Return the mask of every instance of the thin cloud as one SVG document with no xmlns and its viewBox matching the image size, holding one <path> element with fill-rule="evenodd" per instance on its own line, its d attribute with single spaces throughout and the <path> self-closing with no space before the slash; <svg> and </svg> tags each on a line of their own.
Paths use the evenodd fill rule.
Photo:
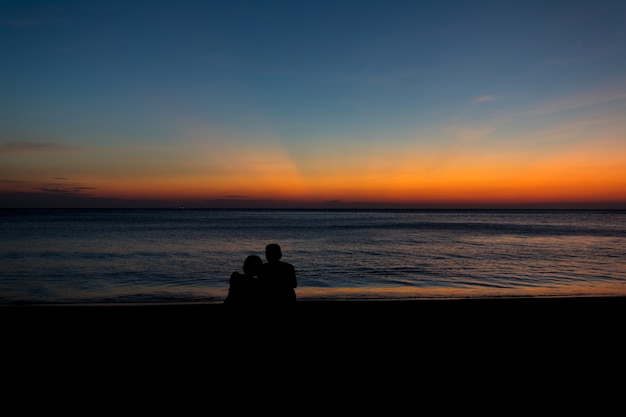
<svg viewBox="0 0 626 417">
<path fill-rule="evenodd" d="M 29 184 L 27 183 L 29 182 L 20 180 L 4 179 L 0 179 L 0 183 L 13 184 Z"/>
<path fill-rule="evenodd" d="M 588 93 L 553 101 L 537 107 L 527 112 L 530 115 L 540 115 L 567 111 L 601 104 L 609 102 L 622 100 L 626 99 L 626 91 L 623 90 L 594 92 Z"/>
<path fill-rule="evenodd" d="M 451 129 L 456 139 L 456 144 L 460 144 L 473 143 L 478 142 L 490 136 L 494 129 L 491 127 L 476 128 L 467 126 L 457 126 Z"/>
<path fill-rule="evenodd" d="M 0 179 L 0 184 L 4 184 L 10 187 L 15 191 L 26 192 L 30 192 L 34 191 L 47 194 L 71 196 L 90 196 L 86 192 L 98 189 L 95 187 L 89 186 L 73 181 L 66 177 L 52 177 L 53 181 L 45 182 L 38 182 L 21 180 L 7 179 Z"/>
<path fill-rule="evenodd" d="M 50 187 L 42 186 L 40 187 L 36 187 L 35 190 L 42 192 L 53 194 L 62 195 L 85 195 L 83 192 L 87 190 L 94 190 L 97 188 L 91 187 Z"/>
<path fill-rule="evenodd" d="M 495 100 L 496 99 L 495 96 L 489 95 L 482 95 L 484 96 L 480 96 L 473 98 L 472 102 L 475 103 L 483 103 Z"/>
<path fill-rule="evenodd" d="M 72 183 L 68 184 L 64 182 L 52 182 L 50 183 L 46 183 L 35 186 L 34 189 L 41 192 L 59 195 L 69 195 L 73 196 L 82 195 L 87 195 L 83 192 L 96 189 L 98 188 L 82 185 L 78 183 Z M 70 178 L 61 177 L 53 177 L 57 180 L 66 181 Z"/>
<path fill-rule="evenodd" d="M 57 143 L 41 142 L 25 142 L 10 142 L 0 143 L 0 154 L 13 153 L 20 152 L 43 151 L 67 151 L 76 150 L 79 148 Z"/>
</svg>

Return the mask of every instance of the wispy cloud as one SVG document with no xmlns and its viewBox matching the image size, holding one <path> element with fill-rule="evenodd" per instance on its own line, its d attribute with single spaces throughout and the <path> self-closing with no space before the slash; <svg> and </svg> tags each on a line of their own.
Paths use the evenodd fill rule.
<svg viewBox="0 0 626 417">
<path fill-rule="evenodd" d="M 21 180 L 5 179 L 0 179 L 0 183 L 9 184 L 16 184 L 20 185 L 27 184 L 30 182 Z"/>
<path fill-rule="evenodd" d="M 604 103 L 626 99 L 626 88 L 619 89 L 608 91 L 601 91 L 589 92 L 548 102 L 534 108 L 528 111 L 527 114 L 532 115 L 540 115 L 566 111 L 603 104 Z"/>
<path fill-rule="evenodd" d="M 23 152 L 38 151 L 67 151 L 76 150 L 80 148 L 57 143 L 41 142 L 34 142 L 20 141 L 18 142 L 8 142 L 0 143 L 0 154 L 5 153 Z"/>
<path fill-rule="evenodd" d="M 65 177 L 53 177 L 51 181 L 13 180 L 15 179 L 0 179 L 0 183 L 5 185 L 9 188 L 2 191 L 36 192 L 59 195 L 74 196 L 88 196 L 87 191 L 96 190 L 96 187 L 88 186 L 77 181 L 73 181 L 69 178 Z"/>
<path fill-rule="evenodd" d="M 473 98 L 472 102 L 475 103 L 482 103 L 492 101 L 496 99 L 496 97 L 492 95 L 482 95 L 484 96 L 480 96 Z"/>
<path fill-rule="evenodd" d="M 53 182 L 41 184 L 34 187 L 37 191 L 54 194 L 63 195 L 87 195 L 83 192 L 96 189 L 98 188 L 82 185 L 78 183 L 65 183 L 70 179 L 63 177 L 54 177 L 55 180 L 60 180 L 64 182 Z"/>
<path fill-rule="evenodd" d="M 455 126 L 451 130 L 456 140 L 456 144 L 460 144 L 475 143 L 480 141 L 488 137 L 493 131 L 493 127 L 484 127 L 478 128 L 467 126 Z"/>
</svg>

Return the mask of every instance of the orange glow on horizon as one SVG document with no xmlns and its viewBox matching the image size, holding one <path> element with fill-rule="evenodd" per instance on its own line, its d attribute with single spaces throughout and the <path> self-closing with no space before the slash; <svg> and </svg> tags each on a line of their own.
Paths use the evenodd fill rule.
<svg viewBox="0 0 626 417">
<path fill-rule="evenodd" d="M 626 150 L 621 140 L 614 139 L 580 144 L 565 151 L 541 152 L 530 150 L 519 153 L 468 149 L 458 153 L 428 152 L 408 146 L 404 149 L 385 148 L 382 144 L 348 153 L 301 152 L 297 158 L 275 141 L 260 145 L 223 142 L 170 149 L 95 150 L 66 154 L 63 165 L 59 167 L 40 155 L 37 166 L 28 172 L 32 179 L 3 183 L 3 191 L 19 191 L 76 189 L 80 195 L 94 197 L 158 200 L 201 203 L 213 200 L 288 202 L 314 205 L 332 201 L 363 203 L 420 204 L 514 204 L 550 202 L 626 202 Z M 7 162 L 6 170 L 18 172 L 27 161 L 24 157 Z M 117 160 L 117 165 L 107 162 Z"/>
<path fill-rule="evenodd" d="M 481 176 L 459 180 L 441 178 L 436 180 L 420 182 L 410 178 L 390 178 L 386 181 L 358 182 L 324 180 L 310 181 L 307 187 L 301 179 L 285 178 L 279 182 L 265 183 L 261 176 L 258 181 L 230 181 L 216 182 L 209 179 L 147 179 L 139 181 L 130 181 L 103 183 L 90 195 L 102 197 L 167 200 L 214 200 L 229 199 L 252 200 L 276 200 L 318 203 L 335 200 L 359 202 L 400 203 L 439 202 L 461 203 L 482 202 L 486 203 L 511 202 L 520 203 L 566 201 L 623 201 L 626 194 L 626 185 L 615 181 L 597 182 L 571 175 L 564 181 L 542 177 L 540 172 L 533 177 L 504 180 L 500 182 L 481 180 Z"/>
</svg>

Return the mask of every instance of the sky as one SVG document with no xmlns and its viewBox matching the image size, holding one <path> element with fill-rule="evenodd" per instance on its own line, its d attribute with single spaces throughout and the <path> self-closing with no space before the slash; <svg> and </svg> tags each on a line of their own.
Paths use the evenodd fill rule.
<svg viewBox="0 0 626 417">
<path fill-rule="evenodd" d="M 626 208 L 626 2 L 601 0 L 443 1 L 356 0 L 92 1 L 0 0 L 0 207 L 128 207 L 475 208 L 531 207 L 552 208 Z"/>
</svg>

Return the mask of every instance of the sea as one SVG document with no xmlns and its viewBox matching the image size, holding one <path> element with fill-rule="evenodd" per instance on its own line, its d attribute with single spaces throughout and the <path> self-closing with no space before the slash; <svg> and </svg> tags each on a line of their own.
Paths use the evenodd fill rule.
<svg viewBox="0 0 626 417">
<path fill-rule="evenodd" d="M 383 210 L 179 209 L 0 209 L 0 305 L 49 304 L 158 303 L 222 303 L 228 291 L 228 279 L 233 271 L 241 271 L 244 258 L 252 253 L 263 257 L 267 243 L 279 243 L 283 252 L 283 260 L 296 266 L 298 300 L 332 299 L 337 300 L 437 299 L 501 297 L 553 297 L 626 295 L 626 210 Z"/>
</svg>

